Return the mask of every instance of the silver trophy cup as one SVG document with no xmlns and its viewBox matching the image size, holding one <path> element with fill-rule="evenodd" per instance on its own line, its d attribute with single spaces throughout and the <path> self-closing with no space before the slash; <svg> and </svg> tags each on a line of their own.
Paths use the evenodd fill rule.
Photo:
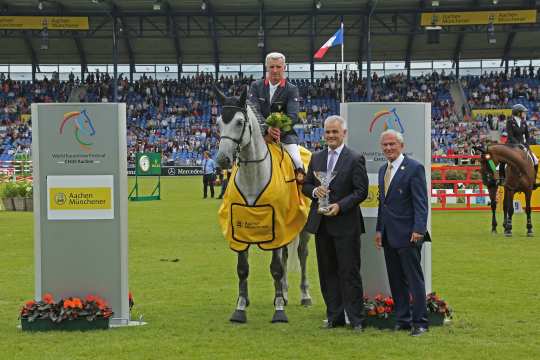
<svg viewBox="0 0 540 360">
<path fill-rule="evenodd" d="M 328 172 L 324 171 L 317 171 L 313 173 L 319 181 L 322 187 L 328 189 L 331 182 L 335 177 L 337 175 L 337 171 Z M 324 215 L 329 212 L 329 192 L 323 197 L 318 199 L 318 213 Z"/>
</svg>

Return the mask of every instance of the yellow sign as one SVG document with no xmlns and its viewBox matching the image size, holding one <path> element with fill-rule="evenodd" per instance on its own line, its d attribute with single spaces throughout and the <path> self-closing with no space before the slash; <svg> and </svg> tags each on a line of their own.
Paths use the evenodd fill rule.
<svg viewBox="0 0 540 360">
<path fill-rule="evenodd" d="M 49 188 L 50 210 L 107 210 L 112 208 L 111 188 L 109 187 L 74 188 L 70 187 L 66 188 Z"/>
<path fill-rule="evenodd" d="M 378 201 L 379 189 L 378 185 L 371 185 L 370 183 L 368 191 L 368 195 L 366 199 L 359 205 L 363 208 L 378 208 Z"/>
<path fill-rule="evenodd" d="M 24 123 L 28 123 L 31 119 L 31 115 L 29 114 L 22 114 L 21 117 L 21 121 Z"/>
<path fill-rule="evenodd" d="M 473 109 L 471 113 L 473 118 L 475 118 L 479 115 L 484 116 L 486 116 L 490 114 L 494 116 L 497 116 L 504 115 L 507 117 L 511 116 L 513 110 L 509 109 Z"/>
<path fill-rule="evenodd" d="M 443 26 L 482 25 L 486 25 L 490 23 L 497 24 L 513 24 L 536 23 L 537 15 L 537 11 L 533 9 L 531 10 L 517 10 L 495 11 L 461 12 L 439 12 L 421 13 L 421 26 L 430 26 L 434 25 Z"/>
<path fill-rule="evenodd" d="M 53 16 L 0 16 L 0 29 L 40 30 L 46 27 L 50 30 L 89 30 L 89 22 L 88 17 L 75 17 Z"/>
</svg>

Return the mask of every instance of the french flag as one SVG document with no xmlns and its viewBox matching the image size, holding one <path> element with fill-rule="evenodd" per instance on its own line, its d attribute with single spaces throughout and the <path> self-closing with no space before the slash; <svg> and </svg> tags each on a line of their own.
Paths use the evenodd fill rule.
<svg viewBox="0 0 540 360">
<path fill-rule="evenodd" d="M 317 59 L 322 59 L 328 50 L 331 47 L 343 44 L 343 24 L 342 24 L 340 29 L 327 41 L 326 41 L 320 49 L 314 54 L 314 58 Z"/>
</svg>

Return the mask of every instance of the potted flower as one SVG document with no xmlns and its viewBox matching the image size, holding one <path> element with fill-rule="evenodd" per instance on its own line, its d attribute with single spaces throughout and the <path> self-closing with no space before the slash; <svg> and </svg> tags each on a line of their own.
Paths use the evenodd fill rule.
<svg viewBox="0 0 540 360">
<path fill-rule="evenodd" d="M 29 196 L 31 196 L 32 188 L 32 182 L 24 180 L 16 183 L 17 195 L 13 198 L 14 206 L 16 211 L 23 211 L 27 210 L 26 205 L 27 201 L 25 199 Z"/>
<path fill-rule="evenodd" d="M 379 294 L 372 300 L 366 297 L 364 299 L 364 305 L 367 315 L 367 324 L 380 329 L 391 329 L 395 324 L 394 302 L 392 298 Z M 450 321 L 453 315 L 453 311 L 446 301 L 445 301 L 433 292 L 427 295 L 426 302 L 429 324 L 433 326 L 439 326 Z"/>
<path fill-rule="evenodd" d="M 45 294 L 42 300 L 38 301 L 30 300 L 22 308 L 20 314 L 21 326 L 23 331 L 71 330 L 109 329 L 109 320 L 113 313 L 111 309 L 104 300 L 97 296 L 93 295 L 88 295 L 83 299 L 76 297 L 68 297 L 55 302 L 51 294 Z"/>
<path fill-rule="evenodd" d="M 26 181 L 24 182 L 25 190 L 25 198 L 24 196 L 25 202 L 25 207 L 26 211 L 33 211 L 33 182 L 31 181 Z"/>
<path fill-rule="evenodd" d="M 14 211 L 14 205 L 13 198 L 17 197 L 18 191 L 18 185 L 14 182 L 9 182 L 5 184 L 1 195 L 4 209 L 8 211 Z"/>
</svg>

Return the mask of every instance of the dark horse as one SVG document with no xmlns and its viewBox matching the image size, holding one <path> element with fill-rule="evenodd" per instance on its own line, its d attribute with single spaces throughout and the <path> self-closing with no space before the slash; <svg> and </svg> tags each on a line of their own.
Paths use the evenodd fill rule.
<svg viewBox="0 0 540 360">
<path fill-rule="evenodd" d="M 533 236 L 531 217 L 531 198 L 535 183 L 535 177 L 534 164 L 527 151 L 520 147 L 501 144 L 489 145 L 486 151 L 482 148 L 476 148 L 481 154 L 481 172 L 483 183 L 488 189 L 491 202 L 492 216 L 492 233 L 496 233 L 497 222 L 495 214 L 497 203 L 496 199 L 498 186 L 497 183 L 497 174 L 496 167 L 501 162 L 506 163 L 504 189 L 504 196 L 503 207 L 504 219 L 503 224 L 505 236 L 512 236 L 512 217 L 514 212 L 513 199 L 515 194 L 521 192 L 525 193 L 526 205 L 525 209 L 527 217 L 527 236 Z"/>
</svg>

